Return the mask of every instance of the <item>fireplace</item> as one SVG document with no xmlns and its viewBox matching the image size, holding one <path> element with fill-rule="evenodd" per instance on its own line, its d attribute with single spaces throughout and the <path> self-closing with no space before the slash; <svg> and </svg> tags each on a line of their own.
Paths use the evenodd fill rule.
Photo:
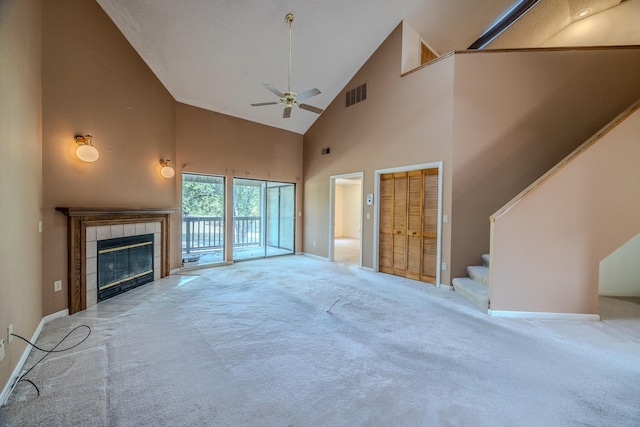
<svg viewBox="0 0 640 427">
<path fill-rule="evenodd" d="M 97 241 L 97 301 L 99 302 L 154 280 L 154 234 L 149 234 L 136 236 L 122 237 Z"/>
<path fill-rule="evenodd" d="M 98 303 L 98 243 L 106 240 L 153 235 L 153 245 L 143 245 L 152 248 L 151 280 L 157 280 L 170 274 L 169 265 L 169 227 L 171 216 L 177 209 L 113 209 L 91 208 L 67 208 L 60 207 L 55 208 L 68 217 L 67 227 L 68 235 L 68 305 L 70 315 Z M 122 291 L 142 284 L 140 280 L 127 283 L 123 282 L 104 289 L 120 286 Z M 104 294 L 105 298 L 116 294 L 114 290 Z M 148 271 L 148 269 L 142 269 L 138 274 Z"/>
</svg>

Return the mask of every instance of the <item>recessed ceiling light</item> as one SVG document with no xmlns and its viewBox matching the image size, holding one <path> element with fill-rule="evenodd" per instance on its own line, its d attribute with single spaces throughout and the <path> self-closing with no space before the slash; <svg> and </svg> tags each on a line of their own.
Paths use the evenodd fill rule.
<svg viewBox="0 0 640 427">
<path fill-rule="evenodd" d="M 592 10 L 589 8 L 588 8 L 580 10 L 577 14 L 577 17 L 580 18 L 584 17 L 591 13 Z"/>
</svg>

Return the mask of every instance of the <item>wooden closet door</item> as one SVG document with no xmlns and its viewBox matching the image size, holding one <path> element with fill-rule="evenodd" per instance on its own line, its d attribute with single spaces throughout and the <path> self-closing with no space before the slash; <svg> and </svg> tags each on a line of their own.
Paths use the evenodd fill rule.
<svg viewBox="0 0 640 427">
<path fill-rule="evenodd" d="M 380 175 L 380 214 L 379 237 L 379 271 L 435 284 L 437 272 L 437 244 L 438 196 L 438 168 Z"/>
<path fill-rule="evenodd" d="M 393 274 L 400 276 L 405 277 L 406 273 L 406 259 L 407 215 L 407 204 L 408 200 L 407 189 L 407 173 L 393 173 L 393 186 L 394 192 L 392 217 L 393 237 Z"/>
<path fill-rule="evenodd" d="M 423 179 L 421 170 L 409 171 L 407 175 L 408 179 L 408 198 L 406 202 L 407 227 L 406 232 L 406 270 L 405 277 L 416 280 L 421 280 L 422 248 L 422 233 L 423 229 L 422 222 L 423 188 Z"/>
<path fill-rule="evenodd" d="M 420 280 L 430 283 L 436 284 L 437 270 L 438 208 L 438 189 L 439 185 L 438 168 L 428 169 L 423 171 L 423 195 L 424 205 L 422 215 L 423 219 L 422 238 L 422 270 Z"/>
<path fill-rule="evenodd" d="M 379 237 L 379 271 L 386 273 L 393 274 L 393 230 L 392 226 L 393 210 L 393 174 L 384 174 L 380 176 L 380 214 Z"/>
</svg>

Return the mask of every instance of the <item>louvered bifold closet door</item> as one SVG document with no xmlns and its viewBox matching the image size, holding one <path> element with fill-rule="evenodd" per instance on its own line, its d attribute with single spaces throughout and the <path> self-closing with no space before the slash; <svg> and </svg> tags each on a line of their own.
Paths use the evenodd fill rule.
<svg viewBox="0 0 640 427">
<path fill-rule="evenodd" d="M 423 183 L 422 171 L 418 170 L 408 172 L 408 199 L 406 203 L 407 219 L 406 242 L 407 240 L 406 253 L 406 272 L 405 277 L 416 280 L 421 280 L 422 248 L 422 233 L 423 229 L 422 220 L 423 193 L 422 189 Z"/>
<path fill-rule="evenodd" d="M 379 271 L 392 274 L 393 272 L 393 230 L 392 226 L 393 210 L 393 174 L 384 174 L 380 176 L 380 215 L 379 238 Z"/>
<path fill-rule="evenodd" d="M 393 274 L 405 277 L 406 271 L 406 258 L 407 214 L 407 173 L 394 173 L 393 180 L 394 195 L 393 202 L 393 211 L 392 215 L 393 221 Z"/>
<path fill-rule="evenodd" d="M 380 175 L 380 215 L 379 238 L 379 271 L 435 284 L 437 271 L 437 254 L 438 192 L 438 168 Z"/>
<path fill-rule="evenodd" d="M 423 210 L 422 247 L 423 252 L 422 257 L 422 272 L 420 280 L 430 283 L 436 283 L 437 268 L 438 208 L 438 168 L 428 169 L 423 171 L 423 194 L 424 206 Z"/>
</svg>

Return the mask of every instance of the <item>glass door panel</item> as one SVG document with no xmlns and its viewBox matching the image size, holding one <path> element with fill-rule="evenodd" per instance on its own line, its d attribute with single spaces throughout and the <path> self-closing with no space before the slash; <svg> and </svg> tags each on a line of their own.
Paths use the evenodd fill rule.
<svg viewBox="0 0 640 427">
<path fill-rule="evenodd" d="M 264 206 L 265 190 L 265 182 L 256 180 L 234 178 L 234 204 L 233 208 L 234 218 L 234 231 L 233 260 L 239 260 L 257 258 L 266 256 L 266 248 L 264 234 L 264 222 L 265 210 Z"/>
<path fill-rule="evenodd" d="M 238 178 L 234 178 L 234 236 L 233 259 L 240 260 L 293 253 L 295 237 L 295 185 L 289 183 L 271 182 Z"/>
<path fill-rule="evenodd" d="M 182 178 L 182 267 L 189 267 L 215 263 L 224 261 L 225 226 L 224 222 L 225 208 L 224 204 L 225 198 L 225 177 L 188 173 L 183 173 Z"/>
</svg>

